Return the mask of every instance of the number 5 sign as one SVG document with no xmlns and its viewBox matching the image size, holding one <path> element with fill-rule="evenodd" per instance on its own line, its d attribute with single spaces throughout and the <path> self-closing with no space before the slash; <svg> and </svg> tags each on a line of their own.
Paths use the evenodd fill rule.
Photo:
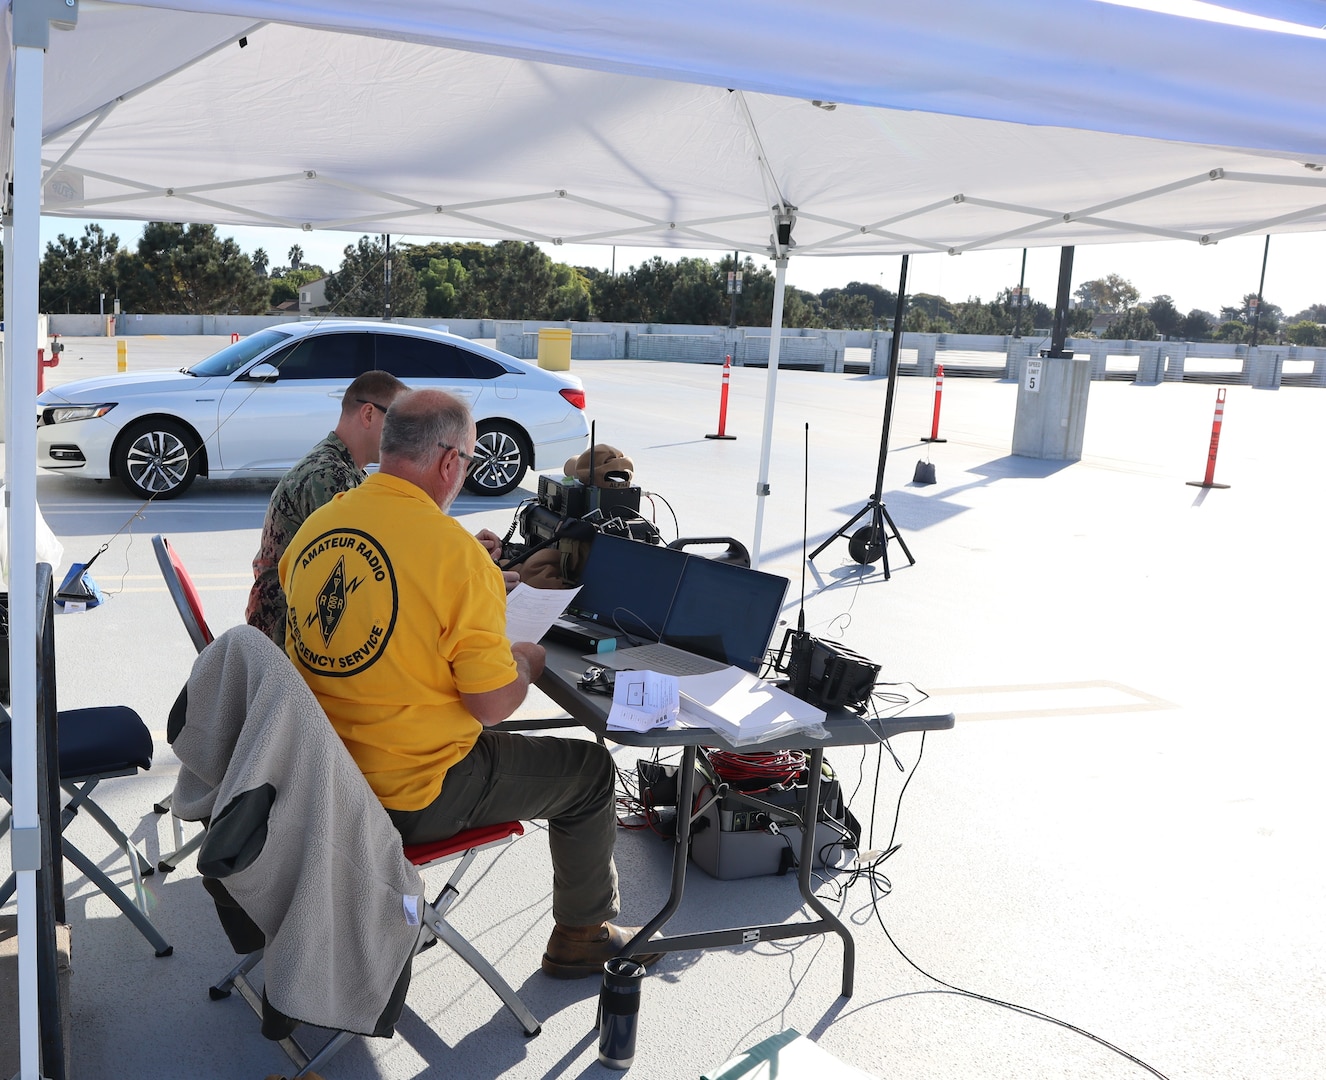
<svg viewBox="0 0 1326 1080">
<path fill-rule="evenodd" d="M 1039 392 L 1043 362 L 1041 359 L 1028 359 L 1026 364 L 1025 381 L 1025 387 L 1028 392 Z"/>
</svg>

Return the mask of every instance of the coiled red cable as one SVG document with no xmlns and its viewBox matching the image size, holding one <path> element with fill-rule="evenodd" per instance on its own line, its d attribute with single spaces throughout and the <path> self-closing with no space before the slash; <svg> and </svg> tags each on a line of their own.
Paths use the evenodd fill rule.
<svg viewBox="0 0 1326 1080">
<path fill-rule="evenodd" d="M 798 750 L 772 751 L 746 754 L 720 749 L 708 749 L 707 754 L 714 771 L 720 779 L 749 793 L 767 790 L 775 784 L 786 785 L 793 783 L 806 769 L 806 752 Z M 763 787 L 751 788 L 751 783 L 762 783 Z"/>
</svg>

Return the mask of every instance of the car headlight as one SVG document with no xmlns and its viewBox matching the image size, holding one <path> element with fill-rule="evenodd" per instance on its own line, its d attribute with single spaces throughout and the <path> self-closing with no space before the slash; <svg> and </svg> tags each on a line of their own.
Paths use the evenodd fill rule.
<svg viewBox="0 0 1326 1080">
<path fill-rule="evenodd" d="M 39 412 L 38 427 L 102 417 L 115 407 L 117 403 L 111 403 L 84 405 L 66 405 L 47 407 Z"/>
</svg>

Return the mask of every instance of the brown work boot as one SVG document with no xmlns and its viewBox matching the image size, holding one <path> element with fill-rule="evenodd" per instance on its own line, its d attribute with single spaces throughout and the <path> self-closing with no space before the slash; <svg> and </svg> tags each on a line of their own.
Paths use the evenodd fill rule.
<svg viewBox="0 0 1326 1080">
<path fill-rule="evenodd" d="M 602 974 L 604 964 L 622 951 L 638 931 L 639 927 L 619 927 L 607 921 L 601 924 L 586 926 L 570 926 L 556 925 L 542 959 L 542 970 L 547 976 L 564 979 L 577 979 Z M 652 964 L 664 954 L 658 952 L 635 955 L 632 959 L 646 966 Z"/>
</svg>

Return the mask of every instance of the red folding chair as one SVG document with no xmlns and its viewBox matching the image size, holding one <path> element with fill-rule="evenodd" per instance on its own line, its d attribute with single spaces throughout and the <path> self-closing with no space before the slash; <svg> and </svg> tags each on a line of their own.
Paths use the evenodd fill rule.
<svg viewBox="0 0 1326 1080">
<path fill-rule="evenodd" d="M 517 821 L 465 830 L 445 840 L 427 844 L 405 845 L 406 859 L 424 871 L 450 862 L 456 864 L 439 894 L 421 913 L 421 932 L 415 955 L 434 939 L 444 941 L 496 993 L 517 1020 L 528 1037 L 539 1035 L 541 1025 L 506 980 L 445 917 L 447 911 L 460 897 L 460 881 L 479 852 L 505 844 L 524 834 L 523 825 Z M 307 1048 L 292 1034 L 277 1041 L 298 1070 L 290 1080 L 308 1076 L 326 1063 L 357 1035 L 349 1032 L 338 1032 L 316 1049 Z M 262 958 L 262 949 L 247 955 L 223 980 L 208 989 L 212 1001 L 227 998 L 235 988 L 261 1020 L 263 1014 L 262 985 L 249 978 L 249 973 Z"/>
<path fill-rule="evenodd" d="M 152 537 L 153 548 L 166 586 L 196 650 L 200 652 L 214 639 L 204 615 L 201 599 L 197 589 L 179 557 L 164 536 L 157 534 Z M 157 868 L 163 875 L 174 869 L 183 858 L 192 853 L 201 845 L 205 832 L 200 832 L 185 843 L 180 819 L 172 814 L 171 821 L 174 850 L 160 857 Z M 153 806 L 154 813 L 162 814 L 171 810 L 171 800 L 168 796 Z"/>
<path fill-rule="evenodd" d="M 187 631 L 197 651 L 201 652 L 214 638 L 206 622 L 199 593 L 178 556 L 164 536 L 158 534 L 153 536 L 152 543 L 165 582 Z"/>
</svg>

